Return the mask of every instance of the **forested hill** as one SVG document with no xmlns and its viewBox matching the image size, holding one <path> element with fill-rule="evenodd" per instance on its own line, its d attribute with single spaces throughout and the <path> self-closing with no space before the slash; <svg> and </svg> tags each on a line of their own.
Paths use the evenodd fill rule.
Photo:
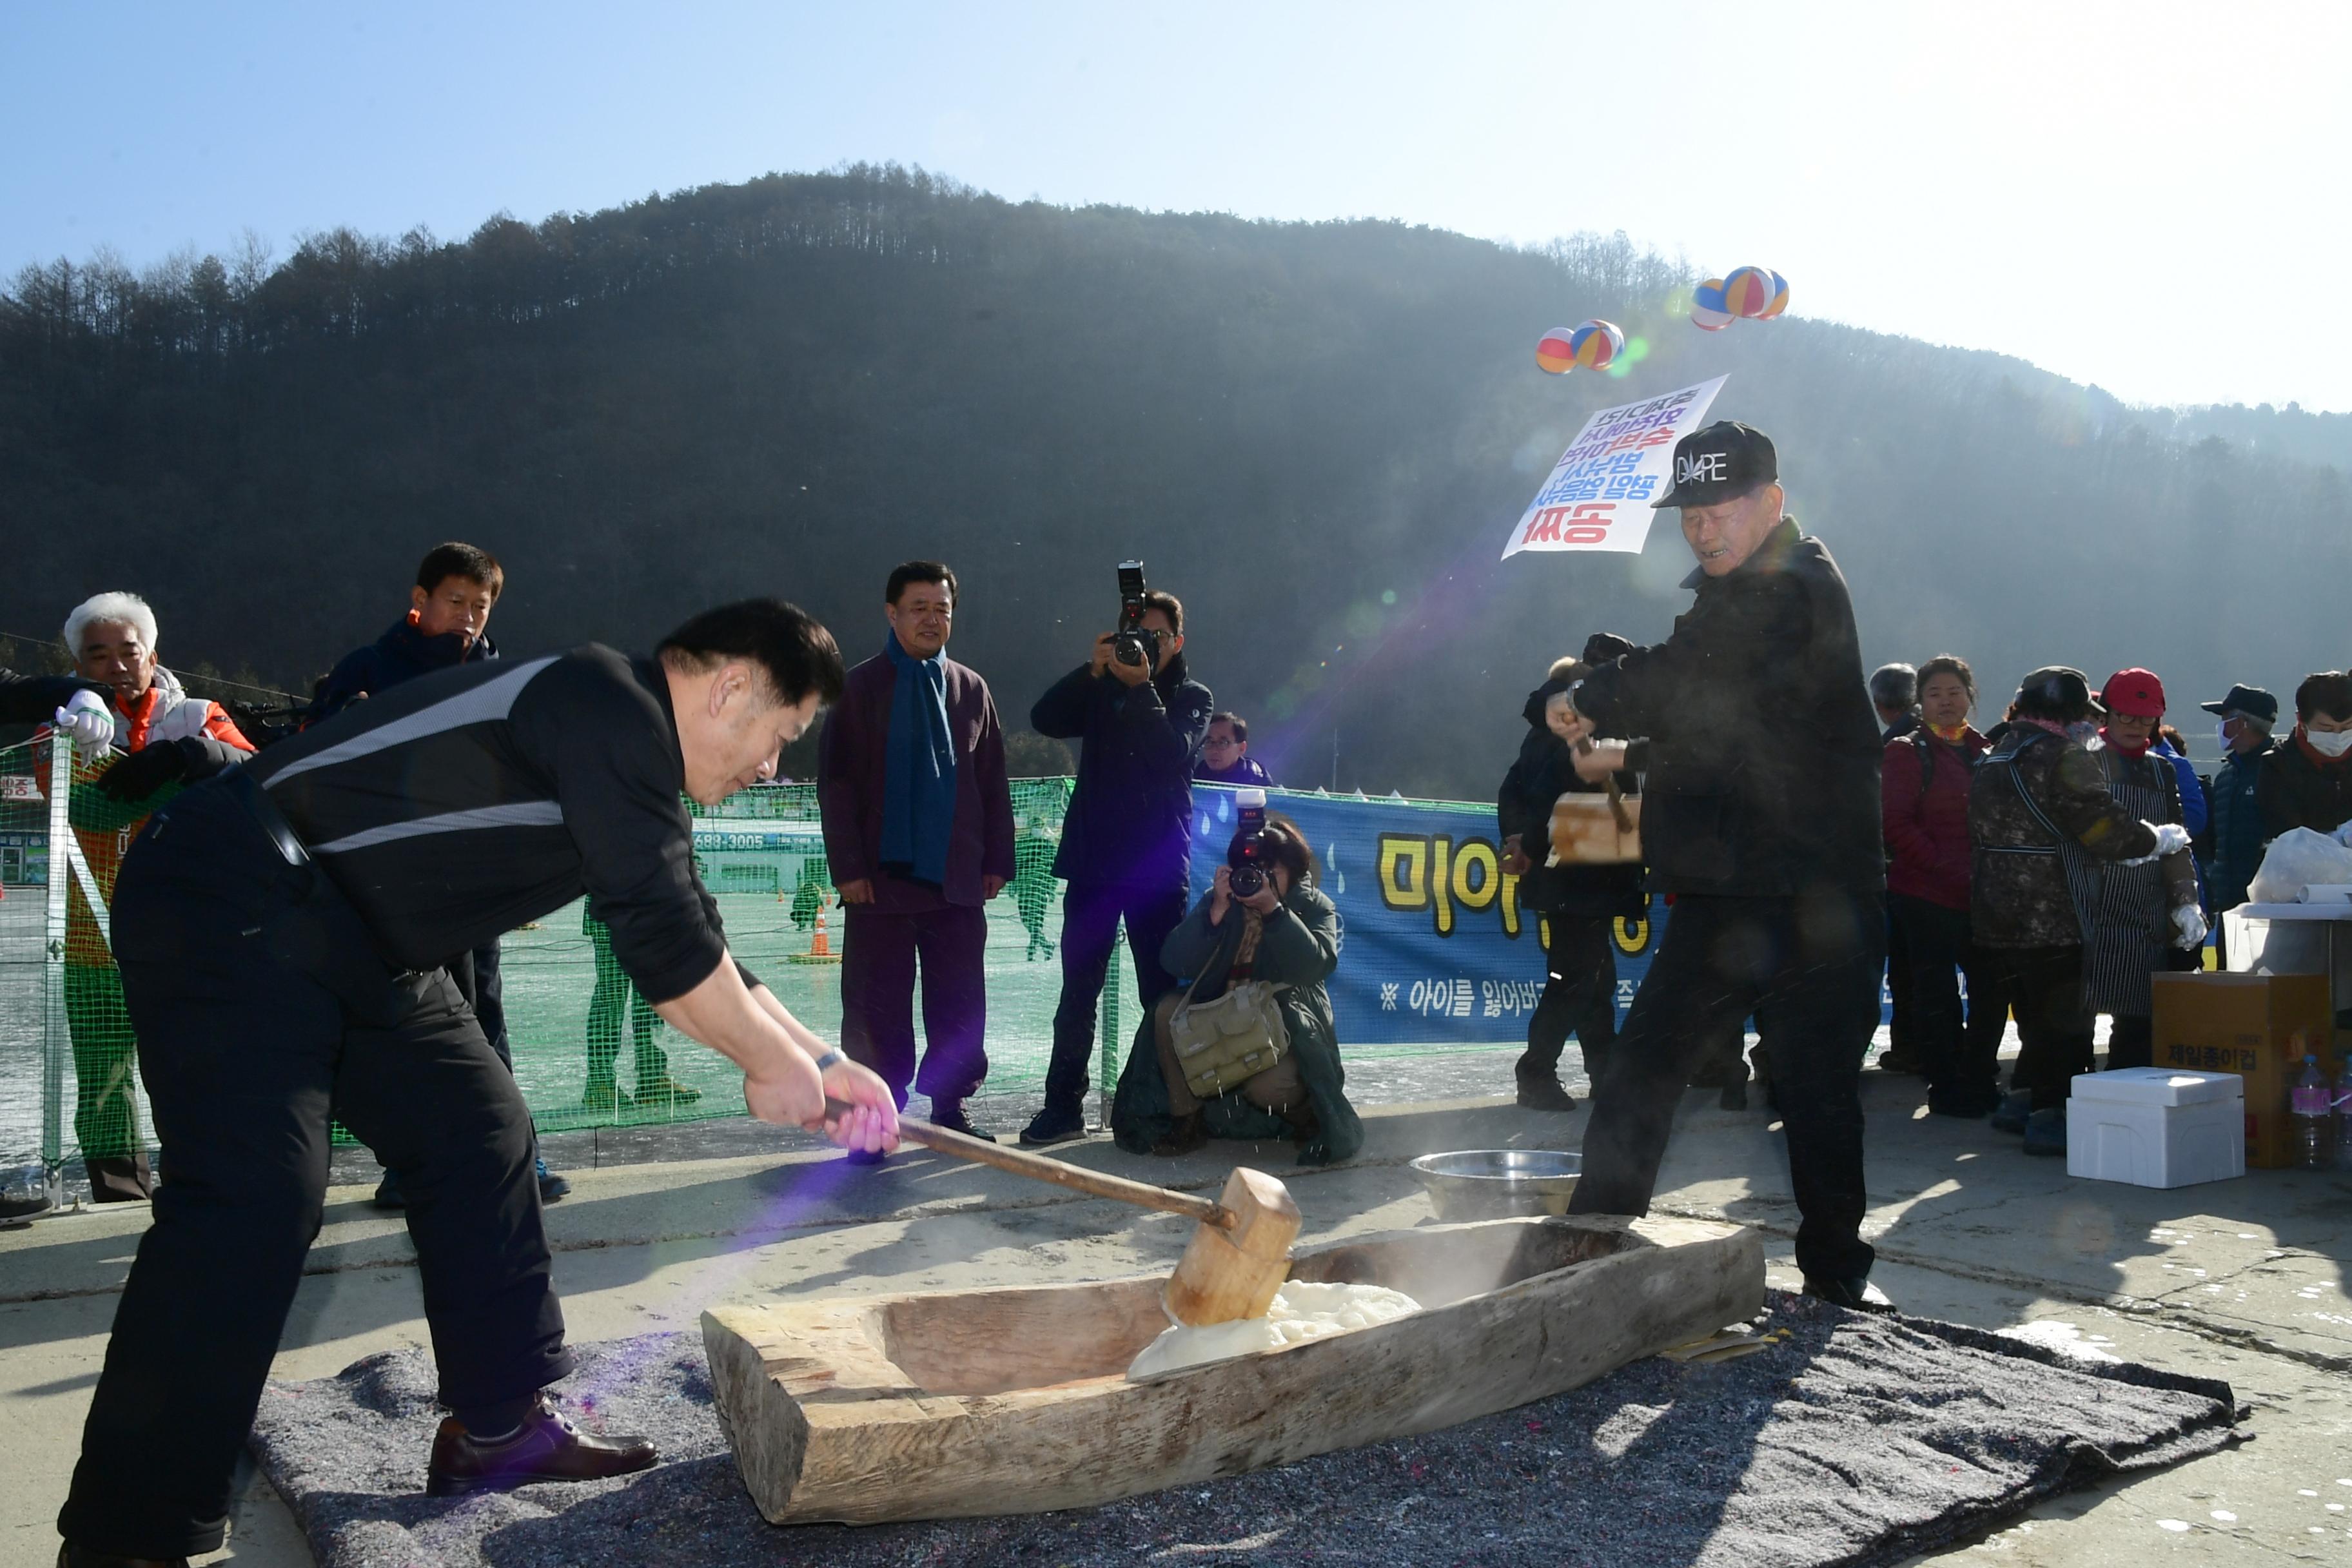
<svg viewBox="0 0 2352 1568">
<path fill-rule="evenodd" d="M 1010 728 L 1112 618 L 1115 562 L 1133 554 L 1187 604 L 1192 671 L 1259 723 L 1255 748 L 1287 783 L 1328 783 L 1336 729 L 1341 787 L 1486 796 L 1515 746 L 1521 696 L 1593 628 L 1654 639 L 1681 607 L 1687 557 L 1668 514 L 1643 557 L 1496 556 L 1538 480 L 1591 408 L 1729 371 L 1717 409 L 1775 436 L 1797 516 L 1829 542 L 1852 582 L 1870 660 L 1958 651 L 1977 662 L 1994 705 L 2032 664 L 2151 665 L 2170 685 L 2177 717 L 2237 679 L 2287 690 L 2303 672 L 2352 659 L 2339 606 L 2352 556 L 2352 499 L 2330 456 L 2343 425 L 2292 411 L 2137 412 L 2015 361 L 1790 318 L 1703 334 L 1669 310 L 1685 272 L 1617 240 L 1582 239 L 1532 252 L 1389 223 L 1284 224 L 1007 202 L 899 169 L 858 169 L 709 187 L 533 226 L 499 217 L 462 243 L 319 235 L 284 260 L 193 258 L 135 276 L 104 261 L 28 268 L 0 300 L 0 630 L 47 635 L 87 592 L 128 586 L 158 605 L 164 656 L 301 684 L 394 617 L 420 552 L 453 536 L 488 545 L 510 571 L 492 633 L 511 655 L 593 639 L 642 647 L 698 605 L 759 591 L 796 598 L 832 623 L 855 658 L 879 647 L 882 579 L 902 557 L 944 556 L 966 584 L 953 652 L 991 678 Z M 1543 376 L 1531 362 L 1539 331 L 1600 314 L 1651 345 L 1628 376 Z"/>
</svg>

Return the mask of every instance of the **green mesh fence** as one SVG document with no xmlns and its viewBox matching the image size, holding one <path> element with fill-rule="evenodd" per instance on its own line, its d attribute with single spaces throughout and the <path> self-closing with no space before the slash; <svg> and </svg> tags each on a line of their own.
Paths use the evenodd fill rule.
<svg viewBox="0 0 2352 1568">
<path fill-rule="evenodd" d="M 542 1131 L 741 1114 L 740 1078 L 729 1063 L 673 1031 L 646 1006 L 614 962 L 601 928 L 575 903 L 502 942 L 503 994 L 517 1076 Z M 695 809 L 697 867 L 721 910 L 730 950 L 797 1016 L 824 1038 L 838 1037 L 842 910 L 827 876 L 814 787 L 796 784 L 744 791 L 717 809 Z M 1013 781 L 1017 874 L 1013 883 L 988 907 L 987 983 L 989 1076 L 980 1100 L 997 1103 L 1001 1119 L 1041 1100 L 1060 984 L 1061 885 L 1050 872 L 1071 784 L 1065 778 Z M 1097 1081 L 1108 1093 L 1138 1014 L 1131 965 L 1121 945 L 1100 1011 L 1097 1038 L 1121 1042 L 1095 1055 Z M 816 951 L 821 921 L 826 954 Z"/>
<path fill-rule="evenodd" d="M 50 1183 L 68 1159 L 128 1159 L 150 1146 L 152 1126 L 136 1070 L 135 1049 L 111 953 L 107 912 L 122 852 L 154 802 L 128 811 L 89 787 L 97 768 L 44 742 L 0 749 L 0 1168 L 18 1168 L 24 1184 Z"/>
<path fill-rule="evenodd" d="M 86 766 L 58 814 L 48 798 L 58 761 L 46 743 L 0 749 L 0 1184 L 23 1184 L 91 1155 L 125 1154 L 152 1140 L 104 922 L 121 853 L 158 800 L 126 812 L 89 787 Z M 547 1131 L 741 1115 L 740 1075 L 722 1058 L 677 1034 L 636 995 L 582 900 L 508 935 L 501 943 L 504 1000 L 516 1074 L 540 1128 Z M 742 793 L 717 810 L 695 810 L 698 868 L 719 905 L 731 950 L 819 1035 L 838 1037 L 842 915 L 825 868 L 814 786 L 783 784 Z M 1060 884 L 1050 872 L 1070 791 L 1068 779 L 1014 781 L 1017 879 L 987 910 L 990 1075 L 979 1104 L 1003 1122 L 1040 1104 L 1059 991 Z M 1108 1094 L 1138 1014 L 1131 964 L 1121 943 L 1099 1014 L 1096 1071 Z M 72 848 L 55 852 L 53 826 Z"/>
<path fill-rule="evenodd" d="M 109 945 L 106 911 L 121 851 L 159 800 L 128 810 L 111 805 L 44 743 L 0 749 L 0 1188 L 47 1184 L 54 1195 L 82 1174 L 78 1162 L 152 1147 L 152 1133 Z M 740 1076 L 722 1058 L 677 1034 L 637 997 L 579 901 L 503 938 L 504 1001 L 516 1074 L 539 1128 L 549 1132 L 741 1115 Z M 820 1037 L 839 1037 L 842 913 L 827 876 L 814 786 L 779 785 L 742 792 L 718 809 L 695 811 L 697 864 L 720 908 L 731 949 Z M 1041 1104 L 1060 984 L 1061 885 L 1050 873 L 1071 781 L 1014 781 L 1017 879 L 987 910 L 988 1079 L 971 1110 L 983 1126 L 1009 1132 Z M 1444 1098 L 1508 1087 L 1501 1053 L 1516 1050 L 1526 1027 L 1516 1013 L 1496 1019 L 1475 1044 L 1348 1046 L 1350 1090 L 1387 1100 Z M 1139 1016 L 1130 959 L 1120 945 L 1098 1011 L 1094 1074 L 1108 1097 Z M 1459 812 L 1491 818 L 1490 807 L 1464 805 Z"/>
</svg>

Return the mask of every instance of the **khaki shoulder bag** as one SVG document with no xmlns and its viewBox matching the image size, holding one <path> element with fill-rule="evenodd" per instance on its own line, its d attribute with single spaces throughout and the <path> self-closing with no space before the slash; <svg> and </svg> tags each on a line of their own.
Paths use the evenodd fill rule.
<svg viewBox="0 0 2352 1568">
<path fill-rule="evenodd" d="M 1171 1046 L 1191 1093 L 1203 1100 L 1223 1095 L 1274 1065 L 1289 1051 L 1289 1040 L 1279 996 L 1289 985 L 1254 979 L 1233 985 L 1222 995 L 1203 1002 L 1192 1000 L 1201 980 L 1197 976 L 1170 1020 Z M 1248 922 L 1233 961 L 1235 967 L 1253 959 L 1263 922 L 1254 911 L 1243 911 Z"/>
</svg>

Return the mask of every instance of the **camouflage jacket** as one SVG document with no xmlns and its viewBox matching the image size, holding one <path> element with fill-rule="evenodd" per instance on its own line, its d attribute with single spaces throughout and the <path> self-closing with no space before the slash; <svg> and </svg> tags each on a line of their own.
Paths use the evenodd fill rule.
<svg viewBox="0 0 2352 1568">
<path fill-rule="evenodd" d="M 2156 847 L 2153 831 L 2115 803 L 2097 758 L 2083 746 L 2031 723 L 2013 723 L 1997 746 L 1980 759 L 1970 787 L 1969 819 L 1972 842 L 1971 938 L 1979 947 L 2031 948 L 2078 945 L 2084 939 L 2059 850 L 2062 835 L 2070 836 L 2093 856 L 2116 861 L 2147 855 Z"/>
</svg>

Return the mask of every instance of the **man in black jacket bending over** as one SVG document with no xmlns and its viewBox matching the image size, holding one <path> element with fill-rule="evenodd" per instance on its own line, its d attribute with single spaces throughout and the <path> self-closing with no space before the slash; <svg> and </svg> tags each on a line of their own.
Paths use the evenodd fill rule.
<svg viewBox="0 0 2352 1568">
<path fill-rule="evenodd" d="M 478 663 L 410 679 L 175 797 L 152 815 L 125 858 L 112 910 L 114 947 L 168 1171 L 120 1301 L 61 1527 L 67 1568 L 191 1557 L 220 1547 L 232 1479 L 320 1218 L 333 1119 L 401 1171 L 442 1400 L 449 1408 L 425 1466 L 435 1496 L 626 1474 L 655 1463 L 650 1443 L 581 1432 L 540 1392 L 572 1368 L 533 1173 L 529 1109 L 445 966 L 488 938 L 587 894 L 623 968 L 667 1020 L 741 1066 L 750 1113 L 872 1151 L 896 1144 L 896 1106 L 886 1084 L 820 1041 L 730 957 L 717 906 L 696 875 L 685 795 L 708 806 L 774 773 L 779 753 L 842 689 L 843 667 L 832 636 L 793 605 L 758 599 L 698 615 L 642 660 L 593 645 L 529 661 Z"/>
<path fill-rule="evenodd" d="M 1655 505 L 1676 507 L 1699 567 L 1685 583 L 1697 595 L 1667 640 L 1596 668 L 1573 693 L 1577 711 L 1605 733 L 1637 736 L 1630 765 L 1647 770 L 1642 838 L 1654 889 L 1676 901 L 1597 1095 L 1571 1212 L 1640 1215 L 1647 1211 L 1676 1102 L 1694 1060 L 1717 1032 L 1753 1013 L 1770 1054 L 1801 1224 L 1795 1248 L 1807 1292 L 1849 1307 L 1889 1310 L 1866 1281 L 1875 1254 L 1858 1236 L 1865 1207 L 1859 1073 L 1877 1021 L 1885 937 L 1879 795 L 1879 731 L 1868 701 L 1847 585 L 1826 548 L 1784 516 L 1772 443 L 1746 425 L 1719 421 L 1677 443 L 1674 489 Z M 1589 778 L 1628 765 L 1627 745 L 1605 742 L 1578 758 Z"/>
<path fill-rule="evenodd" d="M 1113 657 L 1113 634 L 1097 637 L 1090 660 L 1055 684 L 1032 709 L 1032 727 L 1048 737 L 1082 740 L 1082 755 L 1053 871 L 1067 881 L 1062 945 L 1063 989 L 1056 1013 L 1044 1107 L 1020 1138 L 1024 1146 L 1049 1145 L 1085 1137 L 1084 1103 L 1099 999 L 1121 918 L 1125 919 L 1143 1017 L 1173 983 L 1160 963 L 1160 948 L 1188 911 L 1192 771 L 1214 704 L 1209 689 L 1185 677 L 1181 605 L 1171 594 L 1145 594 L 1141 625 L 1154 656 L 1151 665 L 1125 663 Z"/>
</svg>

